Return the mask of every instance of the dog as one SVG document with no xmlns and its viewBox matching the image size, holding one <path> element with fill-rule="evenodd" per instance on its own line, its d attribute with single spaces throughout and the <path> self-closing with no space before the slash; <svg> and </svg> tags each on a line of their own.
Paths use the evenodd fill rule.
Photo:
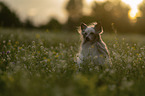
<svg viewBox="0 0 145 96">
<path fill-rule="evenodd" d="M 77 63 L 79 66 L 80 68 L 80 64 L 86 63 L 90 62 L 95 64 L 96 65 L 112 64 L 111 63 L 109 53 L 106 45 L 103 41 L 101 37 L 101 35 L 103 32 L 103 28 L 100 23 L 94 23 L 93 26 L 89 27 L 91 26 L 88 26 L 84 23 L 82 23 L 80 27 L 80 32 L 79 32 L 82 38 L 82 42 L 80 48 L 80 50 L 77 56 Z"/>
</svg>

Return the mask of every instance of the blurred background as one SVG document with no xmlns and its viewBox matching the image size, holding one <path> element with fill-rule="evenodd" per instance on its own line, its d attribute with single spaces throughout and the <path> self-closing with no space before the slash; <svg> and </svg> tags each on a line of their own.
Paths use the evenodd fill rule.
<svg viewBox="0 0 145 96">
<path fill-rule="evenodd" d="M 52 31 L 64 31 L 71 32 L 76 31 L 78 26 L 83 22 L 87 24 L 89 24 L 93 22 L 100 22 L 104 28 L 105 31 L 109 33 L 116 31 L 119 33 L 134 33 L 145 34 L 145 0 L 0 0 L 0 28 L 15 28 L 36 29 L 42 29 Z"/>
</svg>

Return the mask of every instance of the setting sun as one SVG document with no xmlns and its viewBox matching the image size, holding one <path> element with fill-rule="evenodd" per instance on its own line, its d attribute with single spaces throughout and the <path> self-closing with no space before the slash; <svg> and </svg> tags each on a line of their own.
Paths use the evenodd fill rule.
<svg viewBox="0 0 145 96">
<path fill-rule="evenodd" d="M 131 9 L 128 14 L 131 19 L 136 19 L 138 11 L 137 9 Z"/>
<path fill-rule="evenodd" d="M 138 8 L 138 5 L 144 0 L 122 0 L 123 2 L 129 5 L 131 9 L 130 8 L 129 15 L 130 19 L 131 19 L 135 20 L 136 18 L 136 17 L 140 16 L 140 12 Z"/>
<path fill-rule="evenodd" d="M 138 5 L 142 3 L 140 2 L 143 2 L 143 0 L 123 0 L 121 1 L 125 3 L 125 4 L 129 5 L 130 9 L 128 13 L 129 18 L 132 20 L 136 20 L 137 17 L 141 16 L 141 13 L 138 8 Z M 92 6 L 91 5 L 93 1 L 100 2 L 104 2 L 107 0 L 85 0 L 85 1 L 88 6 Z"/>
</svg>

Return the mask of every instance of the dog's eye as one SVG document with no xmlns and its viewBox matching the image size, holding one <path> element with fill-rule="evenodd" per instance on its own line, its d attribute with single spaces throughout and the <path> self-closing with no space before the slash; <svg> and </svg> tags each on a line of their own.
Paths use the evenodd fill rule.
<svg viewBox="0 0 145 96">
<path fill-rule="evenodd" d="M 95 33 L 90 33 L 92 35 Z"/>
<path fill-rule="evenodd" d="M 84 35 L 87 35 L 87 33 L 84 33 Z"/>
</svg>

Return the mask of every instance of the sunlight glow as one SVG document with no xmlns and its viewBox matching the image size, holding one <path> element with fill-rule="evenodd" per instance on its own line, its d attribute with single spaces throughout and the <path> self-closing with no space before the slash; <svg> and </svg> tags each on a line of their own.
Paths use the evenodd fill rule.
<svg viewBox="0 0 145 96">
<path fill-rule="evenodd" d="M 138 8 L 138 5 L 142 2 L 144 1 L 142 0 L 122 0 L 123 2 L 129 5 L 131 9 L 130 10 L 128 14 L 129 14 L 130 19 L 134 20 L 138 17 L 139 17 L 141 13 L 140 12 Z"/>
<path fill-rule="evenodd" d="M 96 0 L 94 1 L 103 2 L 107 0 L 105 0 Z"/>
<path fill-rule="evenodd" d="M 136 15 L 138 12 L 138 10 L 136 9 L 131 9 L 128 14 L 130 15 L 128 16 L 132 19 L 136 19 Z"/>
<path fill-rule="evenodd" d="M 141 13 L 138 8 L 139 4 L 140 4 L 144 1 L 142 0 L 122 0 L 123 3 L 124 1 L 124 3 L 129 5 L 131 9 L 129 10 L 128 15 L 131 20 L 136 20 L 136 18 L 141 16 Z M 85 10 L 87 9 L 90 9 L 92 4 L 94 1 L 99 2 L 104 2 L 107 0 L 85 0 L 85 3 L 87 7 Z M 91 12 L 86 12 L 89 13 Z M 91 10 L 87 10 L 89 11 Z"/>
<path fill-rule="evenodd" d="M 107 0 L 85 0 L 87 4 L 90 4 L 95 1 L 98 2 L 105 2 Z"/>
<path fill-rule="evenodd" d="M 88 4 L 91 4 L 94 0 L 86 0 L 87 5 Z"/>
</svg>

